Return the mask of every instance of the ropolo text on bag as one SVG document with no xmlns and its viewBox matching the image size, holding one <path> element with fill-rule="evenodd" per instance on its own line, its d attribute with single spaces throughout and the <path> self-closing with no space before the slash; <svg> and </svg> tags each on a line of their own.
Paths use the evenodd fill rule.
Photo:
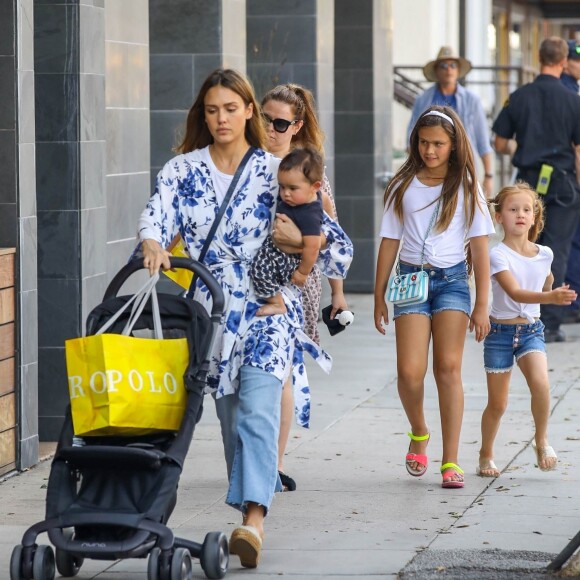
<svg viewBox="0 0 580 580">
<path fill-rule="evenodd" d="M 400 306 L 404 305 L 419 304 L 425 302 L 428 296 L 429 282 L 429 275 L 423 268 L 425 243 L 434 224 L 439 210 L 441 200 L 439 199 L 432 216 L 424 238 L 421 254 L 421 270 L 417 272 L 413 272 L 405 274 L 400 274 L 400 261 L 397 263 L 396 272 L 390 279 L 388 285 L 387 300 Z"/>
<path fill-rule="evenodd" d="M 155 275 L 103 325 L 95 335 L 67 340 L 65 346 L 69 390 L 74 431 L 76 436 L 103 435 L 141 435 L 159 430 L 179 430 L 185 409 L 187 396 L 183 377 L 189 363 L 189 350 L 186 338 L 163 339 L 155 285 L 160 275 Z M 140 338 L 129 336 L 149 297 L 151 296 L 155 338 Z M 107 330 L 132 303 L 131 314 L 122 334 L 106 334 Z"/>
</svg>

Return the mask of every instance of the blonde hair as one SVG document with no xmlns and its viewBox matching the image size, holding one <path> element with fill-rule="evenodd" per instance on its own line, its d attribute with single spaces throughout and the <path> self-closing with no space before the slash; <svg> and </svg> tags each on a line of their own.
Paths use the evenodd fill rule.
<svg viewBox="0 0 580 580">
<path fill-rule="evenodd" d="M 213 71 L 205 80 L 199 92 L 195 101 L 189 111 L 186 122 L 185 135 L 182 141 L 174 150 L 178 153 L 184 153 L 203 148 L 213 143 L 213 138 L 205 121 L 205 113 L 204 100 L 209 90 L 216 86 L 221 86 L 235 92 L 242 100 L 247 108 L 251 104 L 253 108 L 252 117 L 246 121 L 245 130 L 245 139 L 251 145 L 257 148 L 264 149 L 267 139 L 265 128 L 259 112 L 259 107 L 252 84 L 244 75 L 233 69 L 220 69 Z"/>
<path fill-rule="evenodd" d="M 543 229 L 545 220 L 544 217 L 544 206 L 542 201 L 536 191 L 527 183 L 523 181 L 519 181 L 512 185 L 506 186 L 500 190 L 496 196 L 489 202 L 496 214 L 501 212 L 507 199 L 512 195 L 520 193 L 525 193 L 529 194 L 533 201 L 534 219 L 534 223 L 528 233 L 528 237 L 529 241 L 534 242 L 538 239 L 539 235 Z"/>
<path fill-rule="evenodd" d="M 315 101 L 312 92 L 306 88 L 300 85 L 292 83 L 285 84 L 276 86 L 265 94 L 261 103 L 262 107 L 269 101 L 275 101 L 287 104 L 292 108 L 296 120 L 303 121 L 303 126 L 297 134 L 293 136 L 291 144 L 292 148 L 305 148 L 307 147 L 315 149 L 322 154 L 324 154 L 323 144 L 325 137 L 323 130 L 320 126 L 316 112 Z"/>
</svg>

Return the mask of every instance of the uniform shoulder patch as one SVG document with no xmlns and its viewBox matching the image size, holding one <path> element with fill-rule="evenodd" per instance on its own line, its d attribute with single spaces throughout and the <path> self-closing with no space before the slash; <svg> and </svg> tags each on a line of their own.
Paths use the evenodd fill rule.
<svg viewBox="0 0 580 580">
<path fill-rule="evenodd" d="M 503 108 L 506 108 L 509 104 L 509 96 L 505 101 L 503 105 Z"/>
</svg>

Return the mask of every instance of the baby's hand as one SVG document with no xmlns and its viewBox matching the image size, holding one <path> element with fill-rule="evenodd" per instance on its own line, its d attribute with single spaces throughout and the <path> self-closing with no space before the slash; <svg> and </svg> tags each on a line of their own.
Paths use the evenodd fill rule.
<svg viewBox="0 0 580 580">
<path fill-rule="evenodd" d="M 577 294 L 574 290 L 570 289 L 569 284 L 563 284 L 563 285 L 551 291 L 553 299 L 553 304 L 562 305 L 570 305 L 577 298 Z"/>
<path fill-rule="evenodd" d="M 303 287 L 306 283 L 308 276 L 303 274 L 297 269 L 294 272 L 291 279 L 292 283 L 293 283 L 298 286 Z"/>
</svg>

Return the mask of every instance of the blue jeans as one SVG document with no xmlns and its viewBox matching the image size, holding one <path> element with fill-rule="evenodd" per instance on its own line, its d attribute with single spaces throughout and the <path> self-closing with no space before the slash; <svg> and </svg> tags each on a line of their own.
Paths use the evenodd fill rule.
<svg viewBox="0 0 580 580">
<path fill-rule="evenodd" d="M 220 421 L 229 481 L 226 503 L 244 512 L 249 501 L 262 505 L 267 513 L 275 492 L 282 490 L 277 468 L 278 462 L 278 443 L 282 382 L 273 375 L 255 367 L 242 366 L 240 372 L 240 385 L 237 393 L 216 399 L 216 412 Z"/>
<path fill-rule="evenodd" d="M 429 290 L 427 299 L 424 303 L 399 306 L 395 304 L 393 320 L 404 314 L 422 314 L 431 318 L 433 314 L 446 310 L 463 311 L 469 318 L 471 311 L 471 297 L 468 283 L 467 266 L 464 261 L 448 268 L 427 267 L 423 269 L 429 274 Z M 420 271 L 422 267 L 408 264 L 400 263 L 400 273 L 404 274 Z"/>
<path fill-rule="evenodd" d="M 534 352 L 540 352 L 545 353 L 544 324 L 539 320 L 532 324 L 503 324 L 491 322 L 491 331 L 484 340 L 484 365 L 486 373 L 501 373 L 510 371 L 513 366 L 514 356 L 517 363 L 522 356 Z"/>
</svg>

